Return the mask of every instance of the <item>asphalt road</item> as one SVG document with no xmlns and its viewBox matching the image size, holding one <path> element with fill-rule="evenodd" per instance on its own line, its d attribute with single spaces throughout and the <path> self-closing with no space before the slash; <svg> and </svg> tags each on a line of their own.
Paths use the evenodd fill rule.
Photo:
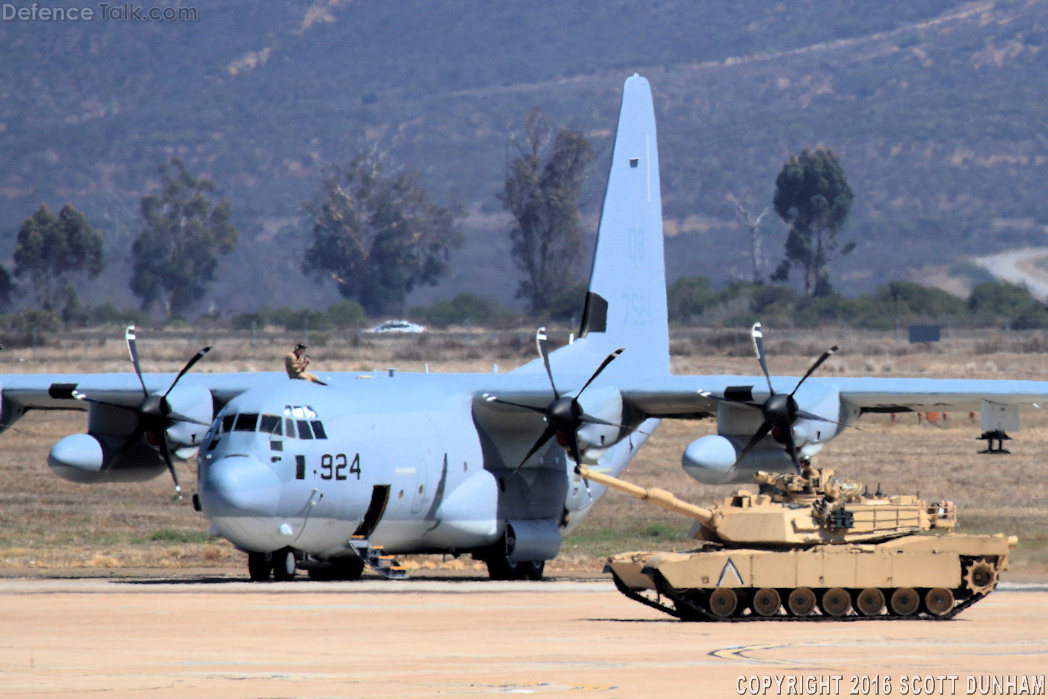
<svg viewBox="0 0 1048 699">
<path fill-rule="evenodd" d="M 499 583 L 475 579 L 254 584 L 219 578 L 191 577 L 166 579 L 0 579 L 0 694 L 4 697 L 400 697 L 581 694 L 596 697 L 736 697 L 768 678 L 767 696 L 785 695 L 791 676 L 804 687 L 808 677 L 826 682 L 823 696 L 874 695 L 870 683 L 876 675 L 880 696 L 902 696 L 904 677 L 911 697 L 916 674 L 924 696 L 950 696 L 952 674 L 954 695 L 965 696 L 967 676 L 1043 675 L 1048 667 L 1048 585 L 1007 585 L 951 622 L 907 621 L 712 624 L 678 622 L 624 598 L 606 581 L 557 580 L 529 583 Z"/>
</svg>

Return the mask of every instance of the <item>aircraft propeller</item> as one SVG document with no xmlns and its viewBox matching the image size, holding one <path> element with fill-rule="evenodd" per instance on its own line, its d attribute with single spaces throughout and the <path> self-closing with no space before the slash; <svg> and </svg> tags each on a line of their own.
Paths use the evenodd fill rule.
<svg viewBox="0 0 1048 699">
<path fill-rule="evenodd" d="M 145 384 L 136 347 L 135 329 L 133 325 L 126 329 L 125 337 L 130 357 L 144 394 L 142 401 L 134 408 L 89 397 L 79 391 L 72 394 L 75 398 L 82 401 L 126 409 L 135 410 L 138 424 L 117 452 L 118 456 L 126 452 L 134 446 L 143 435 L 154 438 L 175 484 L 175 499 L 182 500 L 181 489 L 167 443 L 166 431 L 172 422 L 187 422 L 205 426 L 209 424 L 188 416 L 180 414 L 172 409 L 167 398 L 182 377 L 201 359 L 211 350 L 212 346 L 205 347 L 197 352 L 181 370 L 165 393 L 161 395 L 150 394 Z"/>
<path fill-rule="evenodd" d="M 805 381 L 831 356 L 840 348 L 836 345 L 826 351 L 811 365 L 790 394 L 776 393 L 772 385 L 766 362 L 760 322 L 753 324 L 751 331 L 751 337 L 754 349 L 768 385 L 770 395 L 762 404 L 713 395 L 708 392 L 699 392 L 705 397 L 724 402 L 741 405 L 760 410 L 763 418 L 762 424 L 740 453 L 733 467 L 739 463 L 761 440 L 774 430 L 781 436 L 793 463 L 799 470 L 800 464 L 792 428 L 798 418 L 843 425 L 840 423 L 801 409 L 794 398 L 797 391 Z"/>
<path fill-rule="evenodd" d="M 483 394 L 486 401 L 512 406 L 543 414 L 547 427 L 517 467 L 517 470 L 552 438 L 556 436 L 559 444 L 567 449 L 577 466 L 582 464 L 577 432 L 585 424 L 599 424 L 625 429 L 629 428 L 585 413 L 578 401 L 579 397 L 607 366 L 623 352 L 625 348 L 620 348 L 610 353 L 603 361 L 574 397 L 560 393 L 555 384 L 548 357 L 546 327 L 540 327 L 536 334 L 536 344 L 552 387 L 554 398 L 545 408 L 540 408 L 504 400 L 489 394 Z"/>
</svg>

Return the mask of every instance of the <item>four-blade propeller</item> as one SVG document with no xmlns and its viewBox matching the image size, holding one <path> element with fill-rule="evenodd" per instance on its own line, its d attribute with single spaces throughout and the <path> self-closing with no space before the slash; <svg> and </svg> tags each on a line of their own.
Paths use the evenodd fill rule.
<svg viewBox="0 0 1048 699">
<path fill-rule="evenodd" d="M 555 384 L 548 357 L 546 328 L 541 326 L 536 333 L 536 344 L 552 387 L 554 398 L 545 408 L 526 405 L 504 400 L 490 394 L 484 394 L 485 401 L 516 407 L 543 414 L 546 424 L 545 430 L 517 467 L 517 470 L 552 438 L 556 436 L 559 444 L 567 449 L 577 466 L 582 464 L 577 432 L 584 424 L 597 424 L 627 429 L 631 429 L 585 413 L 578 401 L 579 397 L 607 366 L 623 352 L 625 348 L 620 348 L 610 353 L 574 397 L 560 393 Z"/>
<path fill-rule="evenodd" d="M 167 399 L 181 378 L 201 359 L 213 348 L 208 346 L 198 351 L 181 370 L 165 393 L 161 395 L 150 394 L 145 384 L 136 347 L 136 338 L 133 325 L 127 328 L 125 336 L 131 361 L 141 385 L 144 397 L 138 406 L 134 408 L 89 397 L 80 392 L 74 392 L 73 396 L 82 401 L 136 411 L 138 424 L 117 452 L 118 456 L 128 451 L 144 436 L 157 447 L 166 464 L 175 484 L 176 498 L 182 499 L 180 484 L 171 457 L 166 435 L 166 431 L 173 422 L 185 422 L 208 426 L 208 423 L 180 414 L 172 409 Z"/>
<path fill-rule="evenodd" d="M 797 419 L 807 419 L 841 425 L 840 423 L 800 409 L 794 396 L 803 383 L 831 356 L 840 349 L 836 345 L 825 351 L 812 365 L 789 394 L 775 393 L 767 367 L 763 345 L 763 337 L 760 323 L 755 323 L 751 330 L 751 337 L 754 349 L 766 379 L 770 394 L 763 404 L 717 396 L 707 392 L 699 392 L 705 397 L 724 402 L 741 405 L 760 410 L 764 419 L 757 431 L 739 454 L 735 466 L 765 437 L 774 430 L 774 436 L 784 443 L 794 465 L 799 469 L 800 463 L 792 428 Z"/>
</svg>

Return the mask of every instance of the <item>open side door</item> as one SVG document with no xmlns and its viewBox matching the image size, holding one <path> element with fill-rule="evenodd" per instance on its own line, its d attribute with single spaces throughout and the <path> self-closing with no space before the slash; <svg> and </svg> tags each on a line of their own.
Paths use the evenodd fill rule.
<svg viewBox="0 0 1048 699">
<path fill-rule="evenodd" d="M 372 498 L 368 509 L 361 523 L 353 535 L 354 538 L 369 538 L 381 520 L 388 502 L 391 486 L 389 485 L 375 485 L 373 488 Z"/>
</svg>

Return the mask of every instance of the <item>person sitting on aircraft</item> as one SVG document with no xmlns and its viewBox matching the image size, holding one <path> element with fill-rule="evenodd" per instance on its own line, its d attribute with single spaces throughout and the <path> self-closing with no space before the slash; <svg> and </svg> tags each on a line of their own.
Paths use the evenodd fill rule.
<svg viewBox="0 0 1048 699">
<path fill-rule="evenodd" d="M 311 373 L 304 371 L 310 362 L 309 356 L 303 356 L 307 346 L 303 343 L 298 343 L 292 352 L 285 356 L 285 367 L 288 374 L 289 378 L 305 380 L 324 385 L 328 385 Z"/>
</svg>

